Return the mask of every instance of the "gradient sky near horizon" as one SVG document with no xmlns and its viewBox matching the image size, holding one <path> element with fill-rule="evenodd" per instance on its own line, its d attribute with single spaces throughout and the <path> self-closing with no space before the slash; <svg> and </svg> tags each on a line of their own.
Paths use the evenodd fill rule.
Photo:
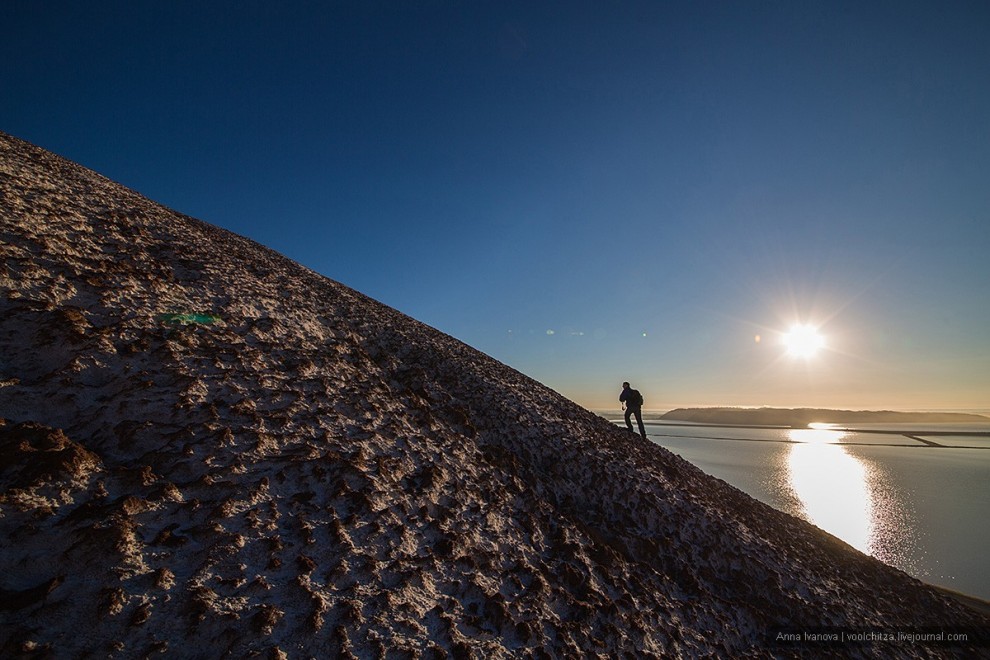
<svg viewBox="0 0 990 660">
<path fill-rule="evenodd" d="M 81 163 L 166 205 L 253 239 L 464 341 L 591 408 L 614 407 L 623 379 L 645 392 L 648 409 L 690 405 L 751 405 L 923 409 L 990 409 L 990 5 L 986 2 L 128 2 L 6 2 L 0 10 L 0 129 Z M 779 336 L 797 322 L 819 325 L 827 347 L 810 359 L 788 357 Z"/>
</svg>

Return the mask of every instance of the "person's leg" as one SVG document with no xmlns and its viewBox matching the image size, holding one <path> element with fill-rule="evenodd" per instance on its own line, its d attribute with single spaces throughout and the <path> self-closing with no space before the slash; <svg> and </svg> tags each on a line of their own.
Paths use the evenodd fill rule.
<svg viewBox="0 0 990 660">
<path fill-rule="evenodd" d="M 647 436 L 640 409 L 635 409 L 635 415 L 639 428 L 640 434 L 644 440 L 647 439 Z M 632 430 L 631 424 L 629 429 Z"/>
<path fill-rule="evenodd" d="M 633 412 L 632 408 L 627 407 L 625 414 L 625 422 L 627 427 L 629 431 L 633 432 L 634 431 L 631 420 L 631 416 Z"/>
</svg>

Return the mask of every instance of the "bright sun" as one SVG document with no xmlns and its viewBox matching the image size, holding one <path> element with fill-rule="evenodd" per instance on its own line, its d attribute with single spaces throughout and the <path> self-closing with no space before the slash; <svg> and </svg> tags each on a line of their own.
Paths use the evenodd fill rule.
<svg viewBox="0 0 990 660">
<path fill-rule="evenodd" d="M 825 342 L 824 337 L 820 334 L 816 328 L 810 325 L 794 325 L 783 337 L 783 342 L 789 354 L 796 357 L 809 358 L 813 356 L 824 346 Z"/>
</svg>

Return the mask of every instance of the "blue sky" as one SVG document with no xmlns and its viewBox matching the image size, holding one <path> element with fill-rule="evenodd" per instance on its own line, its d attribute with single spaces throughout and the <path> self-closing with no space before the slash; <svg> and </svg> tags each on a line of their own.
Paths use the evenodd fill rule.
<svg viewBox="0 0 990 660">
<path fill-rule="evenodd" d="M 0 129 L 73 159 L 182 212 L 248 236 L 470 344 L 590 407 L 612 406 L 624 379 L 645 392 L 648 406 L 747 405 L 918 408 L 990 408 L 990 38 L 990 7 L 986 3 L 836 2 L 329 2 L 7 3 L 0 10 Z M 808 360 L 787 356 L 779 337 L 794 322 L 814 323 L 826 338 L 826 348 Z"/>
</svg>

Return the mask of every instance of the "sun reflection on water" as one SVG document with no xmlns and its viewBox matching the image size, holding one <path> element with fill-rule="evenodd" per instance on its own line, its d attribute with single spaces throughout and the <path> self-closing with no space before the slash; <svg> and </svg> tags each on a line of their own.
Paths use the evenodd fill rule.
<svg viewBox="0 0 990 660">
<path fill-rule="evenodd" d="M 845 447 L 837 444 L 846 434 L 842 431 L 819 428 L 789 430 L 790 439 L 794 442 L 787 458 L 788 482 L 801 504 L 803 516 L 818 527 L 840 538 L 866 554 L 872 550 L 874 532 L 874 501 L 870 486 L 869 468 L 864 462 L 850 454 Z"/>
</svg>

